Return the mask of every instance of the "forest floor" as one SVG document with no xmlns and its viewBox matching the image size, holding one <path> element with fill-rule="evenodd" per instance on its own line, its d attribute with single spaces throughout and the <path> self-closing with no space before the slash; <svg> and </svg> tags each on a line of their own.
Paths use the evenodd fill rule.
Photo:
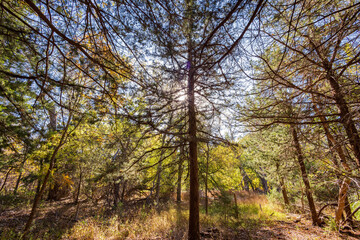
<svg viewBox="0 0 360 240">
<path fill-rule="evenodd" d="M 119 205 L 117 209 L 108 209 L 103 207 L 103 203 L 94 204 L 90 201 L 81 201 L 78 205 L 73 203 L 73 199 L 66 199 L 56 202 L 43 202 L 40 207 L 31 232 L 31 239 L 80 239 L 84 240 L 97 239 L 110 239 L 114 240 L 127 239 L 186 239 L 188 211 L 187 203 L 185 201 L 180 205 L 169 203 L 151 207 L 145 204 Z M 202 208 L 200 215 L 202 239 L 256 239 L 260 240 L 277 239 L 327 239 L 347 239 L 351 240 L 356 238 L 333 231 L 330 226 L 320 227 L 311 226 L 310 216 L 290 213 L 284 210 L 279 206 L 267 200 L 265 196 L 259 195 L 249 195 L 239 199 L 235 215 L 232 207 L 212 203 L 207 216 Z M 1 199 L 0 212 L 0 239 L 18 239 L 30 212 L 30 202 L 25 203 L 18 199 Z M 15 203 L 12 207 L 6 207 L 6 203 L 12 200 Z"/>
</svg>

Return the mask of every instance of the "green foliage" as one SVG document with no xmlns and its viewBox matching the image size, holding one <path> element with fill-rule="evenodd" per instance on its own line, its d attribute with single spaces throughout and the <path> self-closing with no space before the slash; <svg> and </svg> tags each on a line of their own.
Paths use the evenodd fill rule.
<svg viewBox="0 0 360 240">
<path fill-rule="evenodd" d="M 359 201 L 354 201 L 351 205 L 351 210 L 354 211 L 359 207 L 360 207 L 360 201 L 358 200 Z M 354 216 L 358 221 L 360 218 L 360 211 L 357 211 L 354 215 Z"/>
</svg>

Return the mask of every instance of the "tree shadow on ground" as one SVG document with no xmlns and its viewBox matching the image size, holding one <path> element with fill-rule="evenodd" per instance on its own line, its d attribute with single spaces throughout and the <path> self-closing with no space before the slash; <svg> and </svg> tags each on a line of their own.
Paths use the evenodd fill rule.
<svg viewBox="0 0 360 240">
<path fill-rule="evenodd" d="M 68 229 L 72 228 L 77 221 L 75 215 L 77 204 L 76 205 L 70 197 L 59 201 L 52 202 L 44 201 L 38 209 L 36 215 L 35 220 L 32 225 L 29 235 L 29 238 L 36 239 L 59 239 Z M 23 229 L 28 219 L 30 213 L 30 209 L 15 208 L 0 213 L 0 235 L 2 239 L 20 239 L 23 232 Z M 78 218 L 79 219 L 86 217 L 94 211 L 94 206 L 84 200 L 79 202 L 81 208 L 88 210 L 86 211 L 80 210 L 81 214 Z"/>
</svg>

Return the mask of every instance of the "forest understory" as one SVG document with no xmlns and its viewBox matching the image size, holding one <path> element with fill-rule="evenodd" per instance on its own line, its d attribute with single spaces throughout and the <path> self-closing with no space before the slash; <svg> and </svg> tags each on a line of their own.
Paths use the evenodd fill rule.
<svg viewBox="0 0 360 240">
<path fill-rule="evenodd" d="M 120 204 L 116 209 L 103 206 L 108 205 L 101 201 L 95 203 L 90 200 L 80 200 L 77 205 L 72 197 L 68 197 L 56 202 L 50 201 L 44 201 L 39 208 L 29 239 L 67 239 L 88 240 L 107 239 L 111 240 L 130 239 L 157 240 L 164 239 L 187 239 L 188 219 L 188 200 L 178 203 L 174 200 L 169 200 L 158 204 L 146 202 L 146 200 L 135 200 Z M 236 190 L 237 202 L 236 206 L 234 200 L 224 203 L 224 199 L 219 198 L 210 200 L 208 215 L 205 213 L 204 204 L 201 205 L 200 216 L 201 222 L 200 231 L 201 239 L 258 240 L 283 239 L 306 240 L 321 239 L 325 240 L 332 239 L 336 240 L 345 239 L 351 240 L 358 239 L 360 235 L 354 231 L 346 233 L 339 233 L 329 221 L 324 222 L 322 227 L 312 225 L 310 213 L 301 210 L 301 206 L 291 209 L 286 209 L 274 200 L 268 200 L 268 197 L 262 194 Z M 13 199 L 8 199 L 2 195 L 1 200 L 2 207 L 0 215 L 0 240 L 20 239 L 23 229 L 31 209 L 29 204 L 25 207 L 27 199 L 18 196 Z M 330 209 L 323 213 L 323 216 L 331 215 Z M 15 202 L 19 205 L 15 206 L 5 206 Z M 233 197 L 233 192 L 232 194 L 226 197 Z"/>
</svg>

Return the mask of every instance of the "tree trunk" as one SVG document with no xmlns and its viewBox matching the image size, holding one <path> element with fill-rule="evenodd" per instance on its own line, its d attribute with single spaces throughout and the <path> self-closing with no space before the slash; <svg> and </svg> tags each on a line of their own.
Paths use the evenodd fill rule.
<svg viewBox="0 0 360 240">
<path fill-rule="evenodd" d="M 65 129 L 64 129 L 60 140 L 53 152 L 50 159 L 50 164 L 46 174 L 44 178 L 43 182 L 39 191 L 35 196 L 33 203 L 32 209 L 27 222 L 26 223 L 22 239 L 26 239 L 28 233 L 35 216 L 37 208 L 38 205 L 44 192 L 49 178 L 52 170 L 53 170 L 56 160 L 56 156 L 59 150 L 65 141 L 67 131 L 70 124 L 70 122 L 72 118 L 71 113 L 69 117 L 68 115 L 68 121 L 67 121 Z"/>
<path fill-rule="evenodd" d="M 27 152 L 26 150 L 24 157 L 24 159 L 20 166 L 19 173 L 19 175 L 17 179 L 15 187 L 13 192 L 14 196 L 17 192 L 21 179 L 22 175 L 22 171 L 24 167 L 25 163 L 27 159 L 26 157 L 27 153 Z"/>
<path fill-rule="evenodd" d="M 157 203 L 159 203 L 160 197 L 161 178 L 162 170 L 162 164 L 164 152 L 164 148 L 162 148 L 160 154 L 160 159 L 158 163 L 157 173 L 156 178 L 156 193 L 155 198 Z M 165 142 L 165 138 L 166 136 L 164 133 L 162 140 L 162 146 L 164 146 Z"/>
<path fill-rule="evenodd" d="M 188 106 L 189 124 L 189 151 L 190 173 L 190 204 L 189 227 L 189 240 L 200 240 L 199 227 L 199 189 L 198 170 L 197 147 L 197 130 L 196 123 L 195 100 L 194 88 L 195 82 L 194 69 L 190 66 L 188 85 L 188 94 L 189 102 Z M 190 64 L 193 61 L 189 60 Z"/>
<path fill-rule="evenodd" d="M 340 159 L 341 164 L 345 171 L 352 171 L 346 161 L 346 156 L 340 144 L 336 140 L 331 133 L 328 123 L 326 123 L 326 117 L 322 115 L 320 110 L 314 104 L 314 109 L 319 116 L 320 120 L 323 122 L 322 125 L 323 126 L 330 150 L 335 149 Z M 335 222 L 338 227 L 344 210 L 346 207 L 347 216 L 352 214 L 351 213 L 350 205 L 345 203 L 349 203 L 347 192 L 348 192 L 350 181 L 351 179 L 345 178 L 339 186 L 339 190 L 338 205 L 335 214 Z M 333 159 L 334 166 L 339 169 L 339 164 L 334 154 Z M 337 179 L 339 180 L 341 179 L 341 175 L 337 173 Z M 349 222 L 352 223 L 352 219 L 350 218 Z"/>
<path fill-rule="evenodd" d="M 284 200 L 284 204 L 288 206 L 289 206 L 290 203 L 289 200 L 287 193 L 286 184 L 285 186 L 284 178 L 282 177 L 278 178 L 280 179 L 280 184 L 283 197 Z"/>
<path fill-rule="evenodd" d="M 0 189 L 0 191 L 2 191 L 6 184 L 8 177 L 10 173 L 13 168 L 14 167 L 10 167 L 5 176 L 4 182 L 3 183 Z"/>
<path fill-rule="evenodd" d="M 181 195 L 182 177 L 183 170 L 184 152 L 184 145 L 180 146 L 180 151 L 178 167 L 178 172 L 177 189 L 177 202 L 180 203 L 181 201 Z"/>
<path fill-rule="evenodd" d="M 126 188 L 127 184 L 127 180 L 124 180 L 123 185 L 121 197 L 121 201 L 124 202 L 125 198 Z"/>
<path fill-rule="evenodd" d="M 248 191 L 250 190 L 249 185 L 251 186 L 252 190 L 254 190 L 254 188 L 251 180 L 248 176 L 246 172 L 242 167 L 243 166 L 238 167 L 240 168 L 240 173 L 241 171 L 242 179 L 244 184 L 244 188 L 247 192 Z"/>
<path fill-rule="evenodd" d="M 160 197 L 160 189 L 161 181 L 162 165 L 162 161 L 161 158 L 158 164 L 157 172 L 156 179 L 157 177 L 156 186 L 156 193 L 155 198 L 157 203 L 159 203 Z"/>
<path fill-rule="evenodd" d="M 116 182 L 118 179 L 114 179 L 113 186 L 113 195 L 114 193 L 113 206 L 116 207 L 117 207 L 117 205 L 120 199 L 120 183 Z"/>
<path fill-rule="evenodd" d="M 292 134 L 295 148 L 298 162 L 299 163 L 303 181 L 305 186 L 305 191 L 308 201 L 309 206 L 311 213 L 312 221 L 313 225 L 319 225 L 319 221 L 318 221 L 316 209 L 311 190 L 310 184 L 306 170 L 305 166 L 303 152 L 302 154 L 301 148 L 296 129 L 296 127 L 292 123 L 291 128 Z"/>
<path fill-rule="evenodd" d="M 42 180 L 42 176 L 39 176 L 38 179 L 36 189 L 36 195 L 39 194 L 41 186 Z M 42 173 L 43 171 L 43 159 L 40 159 L 40 171 L 38 172 Z"/>
<path fill-rule="evenodd" d="M 280 176 L 279 170 L 280 166 L 279 162 L 276 162 L 276 173 L 277 173 L 280 185 L 282 194 L 283 195 L 284 203 L 284 204 L 288 206 L 289 204 L 289 199 L 287 193 L 286 185 L 285 184 L 284 178 L 281 174 Z"/>
<path fill-rule="evenodd" d="M 82 179 L 82 169 L 80 168 L 79 184 L 78 184 L 76 197 L 75 200 L 75 204 L 77 204 L 75 215 L 74 219 L 77 220 L 78 218 L 79 211 L 80 205 L 79 198 L 81 189 Z"/>
<path fill-rule="evenodd" d="M 265 194 L 267 194 L 269 191 L 268 187 L 268 183 L 266 179 L 265 180 L 266 175 L 264 173 L 264 175 L 260 172 L 256 172 L 256 173 L 258 176 L 260 180 Z M 262 171 L 262 169 L 260 166 L 260 171 Z"/>
<path fill-rule="evenodd" d="M 304 212 L 305 214 L 305 208 L 304 197 L 305 193 L 304 195 L 304 189 L 302 185 L 302 183 L 300 180 L 301 195 L 301 205 L 302 209 L 301 209 L 303 214 Z"/>
<path fill-rule="evenodd" d="M 360 138 L 357 129 L 353 120 L 346 101 L 343 94 L 341 90 L 341 88 L 334 76 L 334 74 L 330 67 L 329 67 L 325 70 L 327 70 L 327 78 L 331 86 L 335 93 L 334 97 L 335 99 L 336 104 L 338 107 L 340 111 L 340 120 L 345 129 L 348 138 L 351 146 L 352 146 L 357 166 L 360 168 Z"/>
<path fill-rule="evenodd" d="M 208 177 L 209 161 L 209 143 L 207 143 L 207 149 L 206 162 L 205 185 L 205 210 L 207 216 L 208 214 Z"/>
<path fill-rule="evenodd" d="M 188 50 L 188 60 L 187 64 L 188 74 L 188 85 L 187 89 L 188 103 L 188 118 L 189 158 L 190 166 L 189 170 L 190 174 L 190 186 L 189 219 L 189 223 L 188 240 L 200 240 L 199 219 L 199 184 L 198 169 L 197 146 L 197 126 L 196 121 L 195 98 L 195 72 L 196 70 L 194 64 L 195 62 L 193 58 L 193 46 L 192 33 L 194 26 L 193 20 L 194 10 L 194 4 L 193 0 L 185 0 L 186 8 L 186 14 L 185 19 L 187 19 L 187 30 L 188 34 L 187 38 Z"/>
<path fill-rule="evenodd" d="M 75 200 L 75 204 L 78 204 L 79 200 L 80 193 L 81 189 L 82 179 L 82 171 L 80 167 L 79 185 L 78 183 L 76 198 Z"/>
<path fill-rule="evenodd" d="M 22 172 L 20 169 L 19 175 L 17 179 L 15 187 L 13 193 L 15 196 L 17 193 L 17 192 L 20 182 L 22 176 Z"/>
<path fill-rule="evenodd" d="M 340 222 L 345 206 L 345 200 L 347 196 L 347 192 L 349 187 L 350 181 L 350 179 L 349 178 L 345 178 L 342 183 L 339 190 L 338 204 L 337 209 L 335 215 L 335 221 L 337 226 L 341 225 L 340 224 Z"/>
</svg>

